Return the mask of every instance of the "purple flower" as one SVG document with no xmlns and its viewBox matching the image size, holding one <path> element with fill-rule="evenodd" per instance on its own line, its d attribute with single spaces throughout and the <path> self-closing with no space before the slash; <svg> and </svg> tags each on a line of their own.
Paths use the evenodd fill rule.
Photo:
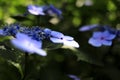
<svg viewBox="0 0 120 80">
<path fill-rule="evenodd" d="M 78 49 L 79 45 L 75 40 L 74 42 L 74 38 L 69 36 L 63 36 L 65 35 L 61 33 L 56 31 L 51 31 L 51 32 L 50 36 L 51 34 L 50 40 L 54 43 L 63 43 L 63 44 L 68 46 L 77 47 Z"/>
<path fill-rule="evenodd" d="M 71 75 L 67 75 L 74 80 L 79 80 L 81 79 L 74 75 L 69 74 Z"/>
<path fill-rule="evenodd" d="M 112 41 L 116 36 L 116 34 L 112 34 L 108 31 L 107 30 L 103 32 L 98 31 L 93 33 L 93 36 L 89 39 L 88 43 L 92 45 L 92 46 L 99 47 L 103 45 L 110 46 L 112 45 Z"/>
<path fill-rule="evenodd" d="M 16 38 L 12 39 L 11 42 L 15 47 L 25 52 L 32 53 L 36 53 L 42 56 L 46 56 L 47 55 L 45 51 L 41 49 L 42 43 L 41 41 L 32 40 L 30 37 L 25 34 L 21 33 L 17 33 L 16 36 Z"/>
<path fill-rule="evenodd" d="M 89 25 L 81 26 L 83 27 L 79 28 L 79 32 L 80 31 L 84 32 L 82 31 L 88 31 L 98 27 L 100 26 L 98 24 L 94 24 L 93 25 Z"/>
<path fill-rule="evenodd" d="M 40 6 L 30 5 L 28 7 L 28 12 L 34 15 L 45 15 L 43 7 L 44 6 Z"/>
</svg>

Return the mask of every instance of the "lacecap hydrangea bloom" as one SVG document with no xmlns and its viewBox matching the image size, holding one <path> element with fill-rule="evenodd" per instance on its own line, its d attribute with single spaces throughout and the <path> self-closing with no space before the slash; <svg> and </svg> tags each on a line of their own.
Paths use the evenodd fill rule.
<svg viewBox="0 0 120 80">
<path fill-rule="evenodd" d="M 93 36 L 89 39 L 88 43 L 92 45 L 92 46 L 99 47 L 103 45 L 110 46 L 112 45 L 112 41 L 116 36 L 116 34 L 113 34 L 106 30 L 102 32 L 100 31 L 93 32 Z"/>
<path fill-rule="evenodd" d="M 11 39 L 11 42 L 13 45 L 14 46 L 20 50 L 24 52 L 31 53 L 31 54 L 35 53 L 40 55 L 42 56 L 46 56 L 47 54 L 42 48 L 43 39 L 44 40 L 48 39 L 46 40 L 50 41 L 49 40 L 54 43 L 60 43 L 64 45 L 75 47 L 77 47 L 78 49 L 79 45 L 73 38 L 74 37 L 69 36 L 65 36 L 65 35 L 61 33 L 56 31 L 52 31 L 51 29 L 46 28 L 42 28 L 38 26 L 32 27 L 31 28 L 27 27 L 22 27 L 19 25 L 9 25 L 11 26 L 6 26 L 2 29 L 0 29 L 0 35 L 3 36 L 11 36 L 15 37 Z"/>
</svg>

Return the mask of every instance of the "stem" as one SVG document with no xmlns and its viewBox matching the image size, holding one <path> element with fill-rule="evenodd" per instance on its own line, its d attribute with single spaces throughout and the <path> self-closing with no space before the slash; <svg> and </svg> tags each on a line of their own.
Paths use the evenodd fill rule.
<svg viewBox="0 0 120 80">
<path fill-rule="evenodd" d="M 40 16 L 38 16 L 40 15 L 36 16 L 36 25 L 40 25 Z"/>
<path fill-rule="evenodd" d="M 25 80 L 26 77 L 28 72 L 27 68 L 28 62 L 28 53 L 26 51 L 25 55 L 25 59 L 23 60 L 25 60 L 24 64 L 25 62 L 24 69 L 24 75 L 22 80 Z"/>
</svg>

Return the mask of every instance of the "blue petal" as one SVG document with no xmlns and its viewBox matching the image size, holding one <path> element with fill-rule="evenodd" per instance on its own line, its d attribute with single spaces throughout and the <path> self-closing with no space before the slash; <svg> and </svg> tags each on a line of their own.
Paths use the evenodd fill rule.
<svg viewBox="0 0 120 80">
<path fill-rule="evenodd" d="M 50 40 L 54 43 L 63 43 L 63 40 L 58 38 L 52 38 L 51 36 Z"/>
<path fill-rule="evenodd" d="M 97 25 L 99 24 L 95 24 L 93 25 L 89 25 L 81 26 L 83 27 L 79 28 L 79 31 L 88 31 L 100 26 Z"/>
<path fill-rule="evenodd" d="M 90 44 L 95 47 L 99 47 L 102 46 L 101 40 L 100 42 L 99 40 L 92 38 L 90 38 L 88 42 Z"/>
<path fill-rule="evenodd" d="M 112 34 L 108 31 L 104 31 L 103 33 L 103 37 L 104 36 L 106 40 L 111 40 L 115 38 L 116 36 L 116 34 Z"/>
<path fill-rule="evenodd" d="M 51 30 L 47 28 L 45 29 L 44 30 L 46 37 L 50 37 L 51 31 Z"/>
<path fill-rule="evenodd" d="M 50 34 L 51 33 L 51 29 L 46 28 L 45 30 L 44 28 L 44 32 L 47 34 Z"/>
<path fill-rule="evenodd" d="M 54 14 L 61 15 L 63 13 L 58 9 L 56 8 L 52 5 L 50 5 L 50 9 L 52 10 Z"/>
<path fill-rule="evenodd" d="M 51 33 L 51 37 L 55 38 L 59 38 L 60 39 L 64 37 L 65 36 L 61 33 L 56 31 L 52 31 Z"/>
<path fill-rule="evenodd" d="M 117 36 L 115 34 L 111 34 L 107 37 L 106 38 L 107 40 L 111 40 L 115 38 Z"/>
<path fill-rule="evenodd" d="M 93 33 L 93 38 L 96 38 L 97 39 L 103 36 L 102 32 L 98 31 L 94 32 Z"/>
<path fill-rule="evenodd" d="M 102 42 L 103 45 L 110 46 L 112 45 L 112 41 L 108 41 L 104 40 Z"/>
<path fill-rule="evenodd" d="M 44 10 L 43 12 L 43 7 L 33 6 L 35 5 L 29 5 L 28 7 L 28 11 L 32 14 L 35 15 L 45 15 Z"/>
</svg>

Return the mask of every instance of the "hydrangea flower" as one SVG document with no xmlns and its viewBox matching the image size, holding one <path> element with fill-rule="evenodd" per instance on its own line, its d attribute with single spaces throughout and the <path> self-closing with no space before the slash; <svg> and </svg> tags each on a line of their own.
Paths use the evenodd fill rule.
<svg viewBox="0 0 120 80">
<path fill-rule="evenodd" d="M 3 36 L 4 34 L 3 30 L 1 28 L 0 30 L 0 35 Z"/>
<path fill-rule="evenodd" d="M 54 43 L 63 43 L 63 44 L 68 46 L 77 47 L 78 49 L 79 45 L 75 40 L 74 42 L 74 38 L 70 36 L 66 36 L 59 32 L 55 31 L 51 31 L 51 32 L 50 36 L 51 34 L 50 40 Z"/>
<path fill-rule="evenodd" d="M 38 6 L 34 5 L 30 5 L 27 7 L 28 9 L 27 8 L 28 12 L 34 15 L 45 15 L 56 16 L 61 17 L 62 12 L 58 9 L 56 8 L 52 5 L 46 6 L 48 5 L 44 6 Z"/>
<path fill-rule="evenodd" d="M 0 35 L 5 36 L 13 36 L 14 38 L 15 39 L 11 39 L 11 42 L 14 46 L 22 51 L 30 53 L 35 53 L 40 55 L 45 56 L 47 55 L 45 51 L 42 48 L 42 41 L 47 39 L 48 40 L 52 41 L 54 43 L 52 44 L 57 43 L 61 43 L 68 46 L 77 47 L 78 49 L 79 45 L 76 41 L 75 41 L 73 37 L 69 36 L 65 36 L 65 35 L 61 33 L 56 31 L 52 31 L 51 29 L 46 28 L 42 28 L 38 26 L 30 27 L 22 27 L 19 25 L 15 25 L 13 24 L 9 26 L 6 26 L 2 29 L 0 29 Z M 45 49 L 45 46 L 44 47 Z"/>
<path fill-rule="evenodd" d="M 45 15 L 43 7 L 44 6 L 40 6 L 30 5 L 28 7 L 28 12 L 34 15 Z"/>
<path fill-rule="evenodd" d="M 92 37 L 89 39 L 88 43 L 92 45 L 92 46 L 99 47 L 103 45 L 110 46 L 112 45 L 112 41 L 116 36 L 116 34 L 113 34 L 106 30 L 102 32 L 98 31 L 94 32 Z"/>
<path fill-rule="evenodd" d="M 45 11 L 46 13 L 47 14 L 51 16 L 56 16 L 61 17 L 62 12 L 58 9 L 56 8 L 52 5 L 50 5 L 49 7 L 48 5 L 48 9 L 47 7 Z"/>
<path fill-rule="evenodd" d="M 22 33 L 17 33 L 16 36 L 16 38 L 12 39 L 11 42 L 15 47 L 25 52 L 31 53 L 35 53 L 41 55 L 42 56 L 46 56 L 47 55 L 45 51 L 41 49 L 42 43 L 42 41 L 37 41 L 32 39 L 28 36 Z"/>
<path fill-rule="evenodd" d="M 74 80 L 79 80 L 81 79 L 74 75 L 69 74 L 71 75 L 67 75 Z"/>
</svg>

